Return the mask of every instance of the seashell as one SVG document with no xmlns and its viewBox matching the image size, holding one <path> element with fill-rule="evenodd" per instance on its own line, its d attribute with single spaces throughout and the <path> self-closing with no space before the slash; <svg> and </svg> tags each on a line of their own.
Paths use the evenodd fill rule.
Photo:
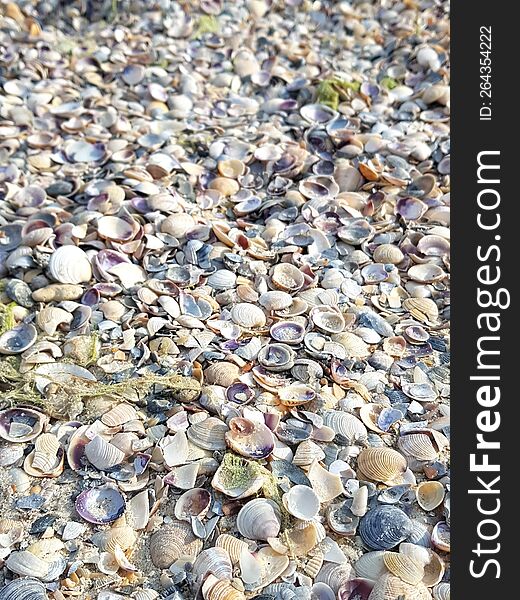
<svg viewBox="0 0 520 600">
<path fill-rule="evenodd" d="M 391 485 L 402 482 L 402 477 L 407 468 L 407 463 L 405 458 L 398 452 L 390 448 L 383 447 L 379 448 L 366 448 L 362 450 L 358 457 L 357 464 L 361 477 Z"/>
<path fill-rule="evenodd" d="M 319 513 L 320 507 L 320 501 L 315 491 L 307 486 L 303 485 L 295 485 L 286 493 L 282 497 L 282 501 L 287 511 L 293 516 L 304 521 L 312 520 Z"/>
<path fill-rule="evenodd" d="M 400 598 L 407 600 L 421 600 L 430 597 L 426 587 L 419 585 L 414 586 L 405 582 L 398 577 L 388 572 L 380 578 L 375 584 L 368 600 L 394 600 Z M 425 590 L 427 595 L 421 595 Z"/>
<path fill-rule="evenodd" d="M 343 347 L 348 358 L 364 358 L 370 355 L 370 350 L 368 344 L 364 342 L 360 336 L 350 332 L 344 332 L 333 335 L 332 339 Z"/>
<path fill-rule="evenodd" d="M 50 566 L 48 562 L 26 550 L 21 551 L 13 551 L 7 558 L 5 564 L 8 569 L 14 573 L 26 577 L 35 577 L 39 579 L 43 578 L 47 575 Z"/>
<path fill-rule="evenodd" d="M 88 522 L 96 524 L 107 524 L 113 522 L 124 513 L 126 506 L 125 501 L 122 495 L 116 488 L 111 485 L 99 486 L 101 487 L 87 489 L 78 495 L 75 502 L 75 508 L 79 515 Z"/>
<path fill-rule="evenodd" d="M 329 562 L 326 562 L 321 569 L 315 579 L 315 583 L 324 583 L 330 587 L 336 595 L 340 588 L 350 577 L 352 568 L 350 564 L 346 562 L 342 564 L 337 564 Z"/>
<path fill-rule="evenodd" d="M 367 510 L 368 496 L 368 486 L 362 486 L 353 492 L 353 501 L 351 507 L 351 511 L 355 516 L 360 517 L 364 516 Z"/>
<path fill-rule="evenodd" d="M 445 495 L 445 490 L 443 484 L 438 481 L 424 481 L 419 484 L 416 491 L 417 502 L 422 509 L 428 512 L 433 510 L 439 506 L 443 502 Z"/>
<path fill-rule="evenodd" d="M 384 557 L 387 552 L 380 550 L 375 550 L 361 555 L 354 564 L 354 568 L 357 576 L 359 577 L 368 579 L 372 581 L 377 581 L 387 572 L 387 568 L 385 564 Z"/>
<path fill-rule="evenodd" d="M 204 550 L 197 556 L 193 564 L 193 574 L 199 582 L 203 582 L 210 573 L 221 580 L 230 580 L 232 577 L 232 564 L 227 551 L 223 548 L 212 547 Z"/>
<path fill-rule="evenodd" d="M 278 396 L 282 404 L 289 407 L 296 406 L 308 403 L 315 399 L 316 393 L 314 389 L 307 385 L 294 383 L 287 386 L 278 392 Z"/>
<path fill-rule="evenodd" d="M 137 540 L 137 536 L 133 528 L 126 525 L 123 526 L 113 527 L 106 531 L 96 532 L 92 537 L 92 543 L 102 552 L 108 552 L 114 555 L 115 548 L 118 547 L 123 550 L 127 550 L 134 547 Z"/>
<path fill-rule="evenodd" d="M 397 576 L 402 580 L 412 585 L 417 585 L 422 579 L 424 575 L 424 568 L 422 564 L 413 557 L 394 552 L 385 552 L 383 557 L 384 563 L 388 570 L 393 574 Z"/>
<path fill-rule="evenodd" d="M 240 372 L 238 365 L 225 361 L 211 364 L 210 366 L 206 368 L 204 372 L 205 382 L 210 385 L 219 385 L 224 387 L 228 387 L 233 384 L 238 377 Z"/>
<path fill-rule="evenodd" d="M 411 432 L 400 436 L 397 443 L 399 448 L 406 456 L 410 456 L 418 460 L 425 461 L 435 460 L 439 453 L 438 447 L 434 444 L 429 436 L 425 433 L 415 433 Z"/>
<path fill-rule="evenodd" d="M 247 303 L 239 303 L 234 305 L 231 311 L 231 319 L 237 324 L 248 329 L 251 329 L 259 327 L 263 327 L 266 323 L 266 317 L 264 311 L 253 304 Z"/>
<path fill-rule="evenodd" d="M 55 466 L 57 454 L 61 447 L 59 442 L 55 435 L 49 433 L 45 433 L 36 438 L 34 454 L 32 461 L 32 467 L 41 471 L 44 472 L 50 471 Z"/>
<path fill-rule="evenodd" d="M 70 324 L 73 318 L 72 314 L 58 307 L 45 307 L 38 312 L 35 321 L 39 328 L 48 335 L 54 335 L 59 326 L 63 324 Z"/>
<path fill-rule="evenodd" d="M 258 498 L 248 502 L 242 507 L 237 516 L 236 525 L 239 532 L 247 539 L 266 541 L 268 538 L 277 537 L 281 526 L 281 517 L 279 508 L 273 501 L 262 498 Z"/>
<path fill-rule="evenodd" d="M 431 283 L 439 281 L 446 277 L 446 273 L 437 265 L 430 263 L 426 263 L 422 264 L 414 265 L 408 270 L 408 277 L 411 279 L 420 283 Z"/>
<path fill-rule="evenodd" d="M 24 281 L 17 279 L 12 279 L 7 282 L 4 290 L 5 294 L 12 300 L 25 308 L 31 309 L 34 304 L 31 289 Z"/>
<path fill-rule="evenodd" d="M 257 356 L 257 360 L 260 365 L 269 370 L 276 372 L 287 370 L 293 366 L 295 353 L 287 344 L 275 343 L 273 344 L 269 344 L 261 348 Z"/>
<path fill-rule="evenodd" d="M 93 466 L 102 471 L 106 471 L 119 464 L 124 460 L 125 454 L 118 448 L 110 443 L 105 441 L 101 436 L 97 435 L 85 446 L 85 456 Z"/>
<path fill-rule="evenodd" d="M 289 559 L 287 556 L 281 555 L 268 546 L 264 546 L 256 553 L 256 557 L 260 562 L 262 566 L 262 577 L 255 585 L 255 590 L 262 589 L 280 577 L 285 571 L 289 565 Z"/>
<path fill-rule="evenodd" d="M 285 531 L 281 537 L 281 539 L 288 552 L 291 557 L 302 557 L 307 556 L 309 552 L 315 548 L 319 541 L 319 534 L 318 527 L 315 522 L 306 522 L 302 521 L 297 526 Z"/>
<path fill-rule="evenodd" d="M 436 585 L 433 590 L 433 596 L 434 600 L 450 600 L 450 583 L 443 582 Z M 0 600 L 1 598 L 1 590 L 0 593 Z"/>
<path fill-rule="evenodd" d="M 299 323 L 291 321 L 279 321 L 271 326 L 270 331 L 270 335 L 275 340 L 287 344 L 299 344 L 303 340 L 305 333 L 305 328 Z"/>
<path fill-rule="evenodd" d="M 15 493 L 25 493 L 30 489 L 31 485 L 31 481 L 27 473 L 23 469 L 16 467 L 14 467 L 9 470 L 8 482 L 10 486 Z"/>
<path fill-rule="evenodd" d="M 214 417 L 209 417 L 199 423 L 193 424 L 186 432 L 188 439 L 194 444 L 199 447 L 208 450 L 224 450 L 226 447 L 225 435 L 228 430 L 228 426 L 219 419 Z"/>
<path fill-rule="evenodd" d="M 368 433 L 364 424 L 356 417 L 350 413 L 334 410 L 325 410 L 323 414 L 324 425 L 333 429 L 336 434 L 338 434 L 344 438 L 350 443 L 354 443 L 360 440 L 366 439 Z"/>
<path fill-rule="evenodd" d="M 239 454 L 248 458 L 259 459 L 263 459 L 270 455 L 274 448 L 274 438 L 269 428 L 262 424 L 244 418 L 236 417 L 229 420 L 229 429 L 225 435 L 225 441 L 229 447 Z"/>
<path fill-rule="evenodd" d="M 218 580 L 215 576 L 214 578 L 210 575 L 202 586 L 202 597 L 206 600 L 245 600 L 245 596 L 243 592 L 232 585 L 230 581 L 226 579 L 222 580 Z"/>
<path fill-rule="evenodd" d="M 322 502 L 328 502 L 341 495 L 344 491 L 340 476 L 332 473 L 325 469 L 315 460 L 312 464 L 307 474 L 309 480 L 321 503 Z"/>
<path fill-rule="evenodd" d="M 248 550 L 244 550 L 241 554 L 239 563 L 241 580 L 246 584 L 255 584 L 261 578 L 262 572 L 262 566 L 259 560 L 250 552 Z"/>
<path fill-rule="evenodd" d="M 193 534 L 191 526 L 185 522 L 178 521 L 164 527 L 152 534 L 149 544 L 150 556 L 153 563 L 158 569 L 166 569 L 182 556 L 196 557 L 202 549 L 203 545 L 203 541 L 199 539 Z"/>
<path fill-rule="evenodd" d="M 62 533 L 61 537 L 64 542 L 69 541 L 75 539 L 79 537 L 86 531 L 86 527 L 84 524 L 74 521 L 68 521 L 65 526 Z"/>
<path fill-rule="evenodd" d="M 225 269 L 221 269 L 216 271 L 208 277 L 207 281 L 207 285 L 215 289 L 220 290 L 224 290 L 233 289 L 236 285 L 237 278 L 236 274 L 231 271 Z"/>
<path fill-rule="evenodd" d="M 333 307 L 329 306 L 315 306 L 310 313 L 310 317 L 313 323 L 322 331 L 333 334 L 337 334 L 343 331 L 346 323 L 342 313 Z"/>
<path fill-rule="evenodd" d="M 377 263 L 398 265 L 404 259 L 404 255 L 400 248 L 395 245 L 391 244 L 382 244 L 377 246 L 373 253 L 373 260 Z"/>
<path fill-rule="evenodd" d="M 22 540 L 25 535 L 25 530 L 22 522 L 17 521 L 10 519 L 0 519 L 0 548 L 8 548 L 15 545 Z"/>
<path fill-rule="evenodd" d="M 446 552 L 450 552 L 450 528 L 446 522 L 440 521 L 435 526 L 432 532 L 431 536 L 431 540 L 434 546 L 440 550 Z"/>
<path fill-rule="evenodd" d="M 315 578 L 323 565 L 324 560 L 323 553 L 318 552 L 309 559 L 306 563 L 304 567 L 304 572 L 308 575 L 313 579 Z M 316 584 L 319 586 L 324 586 L 327 584 Z M 331 594 L 333 594 L 332 590 L 329 588 Z M 316 588 L 314 592 L 316 595 Z M 331 597 L 334 598 L 334 596 Z"/>
<path fill-rule="evenodd" d="M 5 332 L 0 335 L 0 354 L 8 355 L 19 354 L 25 351 L 35 344 L 38 335 L 37 330 L 31 323 L 23 323 Z"/>
<path fill-rule="evenodd" d="M 280 263 L 273 267 L 270 273 L 272 283 L 274 287 L 285 292 L 292 293 L 296 292 L 302 288 L 305 282 L 303 273 L 295 266 L 289 263 Z"/>
<path fill-rule="evenodd" d="M 221 464 L 215 473 L 211 483 L 213 488 L 232 498 L 241 499 L 248 497 L 258 492 L 266 482 L 265 476 L 250 462 L 231 453 L 226 453 Z"/>
<path fill-rule="evenodd" d="M 30 441 L 38 437 L 42 432 L 48 420 L 45 415 L 33 409 L 17 407 L 18 408 L 11 408 L 0 411 L 0 437 L 8 442 L 23 443 Z"/>
<path fill-rule="evenodd" d="M 249 547 L 247 543 L 240 539 L 232 535 L 226 534 L 220 534 L 215 541 L 215 547 L 224 549 L 229 556 L 232 563 L 234 564 L 238 563 L 243 551 L 249 551 Z"/>
<path fill-rule="evenodd" d="M 194 488 L 183 493 L 177 501 L 175 505 L 174 513 L 176 518 L 181 521 L 186 521 L 190 522 L 192 517 L 196 517 L 203 518 L 207 513 L 211 504 L 211 493 L 203 488 Z"/>
<path fill-rule="evenodd" d="M 337 117 L 338 113 L 328 106 L 323 104 L 307 104 L 300 109 L 300 113 L 303 118 L 312 123 L 319 124 L 326 124 L 332 121 Z"/>
<path fill-rule="evenodd" d="M 338 600 L 349 600 L 354 598 L 358 600 L 368 600 L 371 592 L 374 586 L 374 581 L 362 578 L 353 578 L 342 585 L 338 591 L 338 595 L 337 596 Z"/>
<path fill-rule="evenodd" d="M 403 511 L 391 505 L 382 505 L 371 509 L 361 520 L 359 525 L 358 532 L 364 544 L 369 548 L 375 550 L 388 550 L 395 547 L 401 542 L 405 540 L 412 530 L 412 524 L 410 520 Z"/>
<path fill-rule="evenodd" d="M 35 579 L 29 578 L 20 578 L 9 582 L 0 589 L 0 600 L 47 600 L 47 593 L 43 584 Z"/>
<path fill-rule="evenodd" d="M 304 440 L 297 446 L 292 463 L 298 466 L 308 466 L 315 460 L 322 461 L 326 456 L 322 449 L 317 444 L 310 440 Z"/>
<path fill-rule="evenodd" d="M 179 489 L 187 490 L 193 488 L 198 475 L 199 467 L 199 463 L 192 463 L 185 465 L 176 467 L 165 477 L 165 482 Z"/>
<path fill-rule="evenodd" d="M 180 239 L 186 236 L 187 233 L 195 227 L 196 223 L 195 219 L 190 215 L 186 213 L 181 213 L 179 214 L 171 215 L 167 217 L 162 221 L 160 226 L 161 232 L 171 235 L 172 237 Z"/>
<path fill-rule="evenodd" d="M 293 297 L 286 292 L 276 290 L 268 291 L 261 294 L 258 299 L 259 304 L 264 307 L 268 311 L 280 311 L 289 308 L 293 302 Z"/>
<path fill-rule="evenodd" d="M 48 267 L 49 273 L 54 280 L 60 283 L 67 284 L 77 284 L 90 281 L 92 274 L 92 270 L 89 259 L 83 250 L 76 246 L 69 245 L 62 246 L 55 251 L 51 256 Z"/>
<path fill-rule="evenodd" d="M 428 324 L 436 324 L 439 313 L 438 308 L 434 301 L 428 298 L 408 298 L 403 301 L 403 308 L 408 311 L 415 319 Z"/>
<path fill-rule="evenodd" d="M 101 416 L 101 422 L 109 427 L 116 427 L 138 419 L 137 411 L 130 404 L 122 403 L 116 406 L 112 409 Z"/>
</svg>

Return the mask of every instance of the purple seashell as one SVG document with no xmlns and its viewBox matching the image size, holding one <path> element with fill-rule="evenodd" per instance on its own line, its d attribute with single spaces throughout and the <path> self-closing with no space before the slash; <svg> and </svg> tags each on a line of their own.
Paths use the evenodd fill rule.
<svg viewBox="0 0 520 600">
<path fill-rule="evenodd" d="M 131 199 L 131 204 L 133 208 L 137 211 L 142 214 L 147 214 L 145 213 L 150 212 L 150 207 L 148 202 L 146 198 L 137 196 Z"/>
<path fill-rule="evenodd" d="M 108 485 L 99 487 L 88 489 L 79 494 L 76 499 L 75 506 L 76 510 L 80 516 L 88 522 L 101 525 L 111 523 L 124 514 L 126 506 L 125 501 L 121 493 L 115 487 Z"/>
<path fill-rule="evenodd" d="M 404 417 L 403 413 L 401 411 L 394 408 L 384 408 L 381 412 L 378 417 L 377 424 L 381 430 L 386 431 L 395 423 Z"/>
<path fill-rule="evenodd" d="M 81 304 L 88 306 L 92 308 L 97 306 L 99 302 L 100 298 L 100 293 L 98 289 L 94 288 L 90 288 L 90 289 L 86 291 L 83 295 L 81 299 Z"/>
<path fill-rule="evenodd" d="M 375 582 L 368 579 L 360 578 L 354 578 L 342 585 L 338 592 L 338 600 L 368 600 L 369 597 Z"/>
<path fill-rule="evenodd" d="M 141 475 L 146 469 L 151 459 L 151 455 L 144 453 L 138 453 L 134 459 L 133 464 L 134 469 L 136 475 Z"/>
<path fill-rule="evenodd" d="M 254 392 L 246 384 L 238 382 L 233 384 L 227 388 L 226 392 L 226 396 L 229 401 L 234 402 L 238 404 L 245 404 L 249 402 L 254 396 Z"/>
<path fill-rule="evenodd" d="M 92 287 L 99 292 L 101 296 L 106 297 L 112 297 L 117 295 L 122 292 L 122 288 L 119 284 L 113 283 L 97 283 Z"/>
<path fill-rule="evenodd" d="M 418 220 L 424 215 L 428 208 L 426 204 L 420 200 L 412 197 L 408 197 L 404 198 L 400 198 L 397 203 L 395 208 L 395 212 L 407 220 Z"/>
<path fill-rule="evenodd" d="M 240 344 L 235 340 L 229 340 L 220 344 L 220 349 L 225 350 L 233 351 L 240 347 Z"/>
</svg>

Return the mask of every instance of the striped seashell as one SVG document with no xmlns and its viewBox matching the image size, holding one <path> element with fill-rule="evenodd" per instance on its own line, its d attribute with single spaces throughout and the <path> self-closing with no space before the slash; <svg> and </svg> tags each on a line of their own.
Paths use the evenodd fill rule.
<svg viewBox="0 0 520 600">
<path fill-rule="evenodd" d="M 307 561 L 303 569 L 306 574 L 313 579 L 315 578 L 322 567 L 324 561 L 324 557 L 322 552 L 318 551 L 316 554 Z"/>
<path fill-rule="evenodd" d="M 370 510 L 360 521 L 358 532 L 364 544 L 369 548 L 373 550 L 388 550 L 395 547 L 401 542 L 405 540 L 412 531 L 412 523 L 408 516 L 401 510 L 392 505 L 380 505 Z"/>
<path fill-rule="evenodd" d="M 226 447 L 225 435 L 229 428 L 223 421 L 215 417 L 209 417 L 199 423 L 196 423 L 189 427 L 186 433 L 190 441 L 198 447 L 207 450 L 224 450 Z"/>
<path fill-rule="evenodd" d="M 250 501 L 242 507 L 237 516 L 236 525 L 238 530 L 245 538 L 253 540 L 261 540 L 265 541 L 271 537 L 277 537 L 281 526 L 281 514 L 277 504 L 271 500 L 263 498 L 258 498 Z"/>
<path fill-rule="evenodd" d="M 35 442 L 35 449 L 32 462 L 32 467 L 37 469 L 43 472 L 47 472 L 56 466 L 56 460 L 57 454 L 60 448 L 60 444 L 56 436 L 50 433 L 45 433 L 40 435 Z"/>
<path fill-rule="evenodd" d="M 409 556 L 395 552 L 386 552 L 383 557 L 384 563 L 388 570 L 402 580 L 412 585 L 416 585 L 423 579 L 424 573 L 424 567 L 419 561 L 410 556 Z"/>
<path fill-rule="evenodd" d="M 450 583 L 443 582 L 436 585 L 433 590 L 433 596 L 435 600 L 450 600 Z"/>
<path fill-rule="evenodd" d="M 233 569 L 230 557 L 227 551 L 223 548 L 212 547 L 204 550 L 198 555 L 193 564 L 193 573 L 199 582 L 203 582 L 210 573 L 221 580 L 230 580 L 232 577 L 232 571 Z"/>
<path fill-rule="evenodd" d="M 124 453 L 113 445 L 106 441 L 100 436 L 95 436 L 85 447 L 84 451 L 87 458 L 93 466 L 102 471 L 107 470 L 121 463 L 125 457 Z"/>
<path fill-rule="evenodd" d="M 238 563 L 243 550 L 249 551 L 249 547 L 247 543 L 240 539 L 234 536 L 227 534 L 222 534 L 217 537 L 215 544 L 215 548 L 223 548 L 228 554 L 233 564 Z"/>
<path fill-rule="evenodd" d="M 400 483 L 403 475 L 407 468 L 407 463 L 405 458 L 399 452 L 387 447 L 378 448 L 367 448 L 361 451 L 358 457 L 357 463 L 358 469 L 363 477 L 374 481 L 386 483 L 390 485 L 394 483 Z"/>
<path fill-rule="evenodd" d="M 89 259 L 84 251 L 77 246 L 69 245 L 59 247 L 51 256 L 48 267 L 49 273 L 53 280 L 66 284 L 77 284 L 90 281 L 92 274 L 92 270 Z"/>
<path fill-rule="evenodd" d="M 9 570 L 18 575 L 26 577 L 35 577 L 39 579 L 45 577 L 49 571 L 50 563 L 42 559 L 31 552 L 25 550 L 12 552 L 7 558 L 5 564 Z"/>
<path fill-rule="evenodd" d="M 373 589 L 369 596 L 369 600 L 396 600 L 399 598 L 409 600 L 409 592 L 414 588 L 410 585 L 403 581 L 398 577 L 389 573 L 387 573 L 380 578 L 375 584 Z"/>
<path fill-rule="evenodd" d="M 203 548 L 203 541 L 194 536 L 191 526 L 188 523 L 177 521 L 161 529 L 153 534 L 150 539 L 150 556 L 153 563 L 157 568 L 165 569 L 181 557 L 184 556 L 196 557 Z"/>
<path fill-rule="evenodd" d="M 376 581 L 386 573 L 388 572 L 384 560 L 385 551 L 377 550 L 362 554 L 358 560 L 354 564 L 354 568 L 357 576 L 363 578 L 368 579 L 372 581 Z"/>
<path fill-rule="evenodd" d="M 204 370 L 204 375 L 205 383 L 211 385 L 219 385 L 223 387 L 228 387 L 233 384 L 240 374 L 240 370 L 238 366 L 228 361 L 213 363 Z"/>
<path fill-rule="evenodd" d="M 5 519 L 0 519 L 0 547 L 7 548 L 21 541 L 24 536 L 24 526 L 22 522 L 7 518 Z"/>
<path fill-rule="evenodd" d="M 248 303 L 239 303 L 234 305 L 231 311 L 231 317 L 234 323 L 247 329 L 251 329 L 265 326 L 267 321 L 264 311 L 256 305 Z"/>
<path fill-rule="evenodd" d="M 47 600 L 48 596 L 45 588 L 41 582 L 31 578 L 19 578 L 8 583 L 0 589 L 0 600 Z"/>
<path fill-rule="evenodd" d="M 92 537 L 92 542 L 100 551 L 114 553 L 116 546 L 119 546 L 123 551 L 133 547 L 138 538 L 133 528 L 126 525 L 118 527 L 113 527 L 109 530 L 95 533 Z"/>
<path fill-rule="evenodd" d="M 392 264 L 396 265 L 400 263 L 404 258 L 404 254 L 396 245 L 390 244 L 382 244 L 377 246 L 373 253 L 373 258 L 374 262 L 378 263 L 387 264 Z"/>
<path fill-rule="evenodd" d="M 130 421 L 138 420 L 138 414 L 134 407 L 126 403 L 121 403 L 116 406 L 103 415 L 101 418 L 102 423 L 110 427 L 116 427 L 124 424 Z"/>
<path fill-rule="evenodd" d="M 342 436 L 349 442 L 355 442 L 366 438 L 368 434 L 367 429 L 360 419 L 353 415 L 342 411 L 332 410 L 325 410 L 323 414 L 324 425 L 331 428 L 338 434 Z"/>
<path fill-rule="evenodd" d="M 71 323 L 73 316 L 71 313 L 58 307 L 45 307 L 37 313 L 35 321 L 37 326 L 45 333 L 48 335 L 54 335 L 60 325 Z"/>
<path fill-rule="evenodd" d="M 210 576 L 206 581 L 202 587 L 202 597 L 206 600 L 245 600 L 245 596 L 242 591 L 234 587 L 230 581 L 226 580 L 217 580 L 217 578 Z"/>
<path fill-rule="evenodd" d="M 308 466 L 315 460 L 321 461 L 325 458 L 325 454 L 321 448 L 314 442 L 310 440 L 305 440 L 299 444 L 294 455 L 292 462 L 294 465 L 301 466 Z"/>
<path fill-rule="evenodd" d="M 410 433 L 401 436 L 398 440 L 398 448 L 406 455 L 422 461 L 428 461 L 435 460 L 438 456 L 439 452 L 437 447 L 433 443 L 429 436 L 424 433 Z"/>
<path fill-rule="evenodd" d="M 437 321 L 439 313 L 438 308 L 434 301 L 428 298 L 408 298 L 403 301 L 403 306 L 405 310 L 409 311 L 412 316 L 421 322 L 435 324 Z"/>
<path fill-rule="evenodd" d="M 315 579 L 315 583 L 326 583 L 333 591 L 336 595 L 341 586 L 350 578 L 352 568 L 350 564 L 346 562 L 342 564 L 337 564 L 329 562 L 326 562 L 320 570 Z"/>
</svg>

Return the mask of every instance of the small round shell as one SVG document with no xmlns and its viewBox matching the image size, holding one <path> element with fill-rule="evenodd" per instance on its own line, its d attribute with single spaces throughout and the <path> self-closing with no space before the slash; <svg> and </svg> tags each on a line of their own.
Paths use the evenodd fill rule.
<svg viewBox="0 0 520 600">
<path fill-rule="evenodd" d="M 277 505 L 273 501 L 262 498 L 257 498 L 244 505 L 238 514 L 236 523 L 239 531 L 245 538 L 256 540 L 266 540 L 271 537 L 277 537 L 281 526 L 281 520 L 280 511 Z"/>
</svg>

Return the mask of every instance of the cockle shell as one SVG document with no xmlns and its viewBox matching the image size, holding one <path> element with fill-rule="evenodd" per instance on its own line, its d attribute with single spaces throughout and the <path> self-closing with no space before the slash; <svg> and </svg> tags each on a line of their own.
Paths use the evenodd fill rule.
<svg viewBox="0 0 520 600">
<path fill-rule="evenodd" d="M 442 483 L 438 481 L 424 481 L 419 484 L 416 491 L 417 502 L 422 509 L 428 512 L 433 510 L 441 504 L 445 496 L 445 489 Z"/>
<path fill-rule="evenodd" d="M 424 568 L 422 564 L 412 557 L 395 552 L 386 552 L 383 556 L 384 564 L 390 572 L 409 584 L 416 585 L 423 579 L 424 573 Z"/>
<path fill-rule="evenodd" d="M 331 306 L 315 306 L 310 313 L 310 317 L 313 323 L 321 330 L 327 333 L 333 334 L 337 334 L 343 331 L 346 323 L 343 314 L 337 309 Z"/>
<path fill-rule="evenodd" d="M 229 429 L 225 434 L 225 441 L 229 447 L 239 454 L 248 458 L 259 459 L 267 458 L 274 448 L 274 437 L 270 429 L 265 425 L 240 417 L 234 417 L 229 422 Z"/>
<path fill-rule="evenodd" d="M 190 522 L 192 517 L 196 517 L 203 518 L 207 513 L 210 507 L 211 501 L 211 496 L 210 492 L 203 488 L 194 488 L 183 493 L 177 501 L 175 505 L 174 513 L 176 518 L 179 520 Z"/>
<path fill-rule="evenodd" d="M 359 454 L 357 463 L 361 476 L 371 480 L 385 483 L 389 485 L 402 482 L 402 477 L 407 468 L 407 463 L 405 458 L 398 452 L 390 448 L 366 448 Z"/>
<path fill-rule="evenodd" d="M 105 531 L 97 532 L 92 536 L 92 543 L 102 552 L 107 552 L 114 553 L 116 546 L 119 546 L 123 551 L 133 547 L 137 540 L 137 536 L 133 528 L 126 525 L 117 527 L 113 527 Z"/>
<path fill-rule="evenodd" d="M 59 441 L 56 436 L 50 433 L 45 433 L 36 438 L 34 454 L 32 461 L 32 467 L 43 472 L 49 472 L 54 466 L 55 468 L 57 454 L 61 447 Z"/>
<path fill-rule="evenodd" d="M 401 542 L 406 539 L 412 530 L 412 523 L 404 512 L 392 505 L 382 505 L 371 509 L 361 520 L 358 531 L 364 544 L 369 548 L 375 550 L 388 550 L 395 547 Z"/>
<path fill-rule="evenodd" d="M 219 548 L 223 548 L 228 554 L 233 564 L 238 563 L 242 552 L 250 550 L 248 544 L 242 540 L 232 535 L 226 534 L 222 534 L 217 537 L 215 543 L 215 547 Z"/>
<path fill-rule="evenodd" d="M 415 319 L 428 324 L 436 324 L 438 319 L 439 311 L 437 306 L 434 301 L 428 298 L 408 298 L 403 301 L 403 308 L 408 311 Z"/>
<path fill-rule="evenodd" d="M 379 550 L 375 550 L 361 555 L 354 564 L 354 568 L 357 576 L 363 578 L 370 579 L 368 580 L 376 581 L 382 577 L 387 572 L 387 568 L 384 561 L 385 551 Z"/>
<path fill-rule="evenodd" d="M 258 498 L 250 501 L 242 507 L 238 514 L 236 524 L 239 531 L 245 538 L 255 540 L 266 540 L 271 537 L 277 537 L 281 526 L 281 517 L 279 508 L 273 501 L 262 498 Z"/>
<path fill-rule="evenodd" d="M 41 582 L 31 578 L 20 578 L 11 581 L 5 585 L 0 590 L 0 600 L 47 600 L 48 596 L 45 588 Z"/>
<path fill-rule="evenodd" d="M 298 466 L 309 466 L 315 459 L 319 461 L 323 460 L 325 458 L 325 454 L 318 444 L 310 440 L 305 440 L 299 444 L 294 455 L 292 463 Z"/>
<path fill-rule="evenodd" d="M 412 433 L 400 436 L 398 440 L 398 447 L 405 455 L 413 457 L 418 460 L 427 461 L 435 460 L 440 452 L 428 435 L 424 433 Z"/>
<path fill-rule="evenodd" d="M 202 586 L 202 597 L 206 600 L 245 600 L 245 596 L 242 591 L 234 587 L 228 579 L 219 580 L 218 578 L 210 574 Z"/>
<path fill-rule="evenodd" d="M 203 548 L 203 542 L 193 534 L 191 526 L 185 522 L 178 521 L 166 526 L 165 526 L 153 534 L 150 539 L 150 556 L 153 563 L 158 569 L 165 569 L 182 556 L 196 557 Z"/>
<path fill-rule="evenodd" d="M 373 259 L 376 263 L 391 264 L 397 265 L 404 259 L 404 255 L 400 248 L 395 245 L 391 244 L 382 244 L 377 246 L 373 253 Z"/>
<path fill-rule="evenodd" d="M 97 435 L 85 447 L 85 456 L 93 466 L 102 471 L 106 471 L 119 464 L 124 460 L 125 454 L 120 449 L 106 441 L 101 436 Z"/>
<path fill-rule="evenodd" d="M 76 246 L 69 245 L 62 246 L 55 251 L 51 256 L 48 267 L 49 273 L 55 281 L 65 284 L 78 284 L 84 282 L 88 282 L 92 276 L 92 270 L 89 259 L 83 250 Z"/>
</svg>

